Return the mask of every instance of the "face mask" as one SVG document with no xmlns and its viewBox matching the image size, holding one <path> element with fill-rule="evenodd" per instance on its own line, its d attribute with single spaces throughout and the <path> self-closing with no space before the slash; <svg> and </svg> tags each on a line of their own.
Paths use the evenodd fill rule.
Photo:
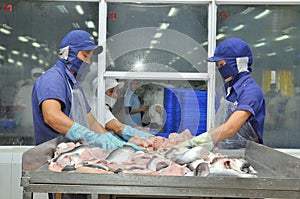
<svg viewBox="0 0 300 199">
<path fill-rule="evenodd" d="M 226 62 L 227 63 L 223 66 L 219 68 L 218 69 L 220 73 L 224 80 L 230 77 L 232 77 L 234 79 L 238 73 L 238 69 L 236 63 L 236 61 L 234 60 L 225 60 Z"/>
<path fill-rule="evenodd" d="M 115 104 L 117 100 L 116 98 L 113 98 L 107 95 L 105 95 L 105 103 L 112 108 Z"/>
</svg>

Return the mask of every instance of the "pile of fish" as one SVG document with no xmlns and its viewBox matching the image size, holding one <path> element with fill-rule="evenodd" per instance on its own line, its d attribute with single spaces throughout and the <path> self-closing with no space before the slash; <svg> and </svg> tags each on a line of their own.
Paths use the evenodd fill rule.
<svg viewBox="0 0 300 199">
<path fill-rule="evenodd" d="M 203 146 L 199 146 L 192 148 L 178 146 L 179 143 L 192 136 L 188 130 L 183 132 L 172 135 L 167 138 L 153 136 L 149 138 L 142 138 L 138 137 L 132 138 L 132 142 L 136 143 L 148 150 L 136 151 L 130 146 L 124 146 L 109 152 L 101 148 L 79 143 L 67 142 L 69 143 L 60 143 L 57 147 L 53 158 L 49 160 L 49 170 L 60 172 L 66 171 L 70 172 L 87 173 L 104 173 L 108 174 L 125 173 L 156 175 L 196 176 L 221 176 L 256 177 L 257 172 L 245 159 L 239 158 L 230 158 L 218 153 L 212 153 Z"/>
</svg>

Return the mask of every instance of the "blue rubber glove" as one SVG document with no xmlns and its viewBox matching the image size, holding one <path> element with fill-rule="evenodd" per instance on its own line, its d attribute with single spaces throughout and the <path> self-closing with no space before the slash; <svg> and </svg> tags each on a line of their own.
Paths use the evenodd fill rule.
<svg viewBox="0 0 300 199">
<path fill-rule="evenodd" d="M 140 135 L 140 137 L 145 138 L 152 136 L 154 135 L 151 134 L 137 129 L 130 127 L 132 126 L 127 125 L 123 130 L 122 133 L 122 137 L 126 140 L 128 140 L 136 135 Z"/>
<path fill-rule="evenodd" d="M 211 136 L 210 133 L 206 132 L 190 139 L 186 140 L 178 145 L 191 148 L 197 146 L 202 146 L 208 149 L 208 150 L 212 150 L 214 146 L 214 144 Z"/>
<path fill-rule="evenodd" d="M 65 136 L 68 140 L 75 141 L 82 140 L 90 144 L 98 147 L 103 148 L 107 151 L 111 151 L 118 148 L 123 146 L 126 145 L 132 146 L 135 150 L 141 150 L 141 148 L 137 146 L 132 143 L 128 143 L 117 138 L 113 135 L 111 133 L 97 134 L 89 129 L 75 122 L 72 126 L 68 131 Z"/>
</svg>

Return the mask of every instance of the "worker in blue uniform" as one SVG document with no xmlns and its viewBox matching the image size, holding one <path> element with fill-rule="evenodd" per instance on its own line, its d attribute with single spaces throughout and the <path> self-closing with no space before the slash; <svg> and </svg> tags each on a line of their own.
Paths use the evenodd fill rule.
<svg viewBox="0 0 300 199">
<path fill-rule="evenodd" d="M 217 145 L 218 148 L 227 149 L 233 149 L 244 148 L 248 139 L 249 140 L 263 144 L 263 135 L 265 112 L 265 101 L 263 93 L 261 89 L 255 81 L 250 75 L 252 70 L 251 66 L 253 61 L 251 49 L 246 42 L 238 38 L 229 38 L 220 43 L 216 48 L 213 57 L 207 58 L 207 61 L 211 62 L 215 62 L 220 73 L 225 82 L 224 87 L 224 96 L 221 98 L 219 107 L 216 113 L 215 124 L 216 127 L 208 132 L 203 133 L 189 140 L 187 140 L 180 144 L 182 146 L 190 146 L 190 147 L 202 145 L 211 149 Z"/>
<path fill-rule="evenodd" d="M 103 47 L 95 45 L 93 37 L 88 32 L 81 30 L 73 30 L 66 35 L 61 42 L 60 49 L 60 57 L 54 66 L 47 70 L 35 83 L 32 93 L 32 104 L 34 124 L 34 130 L 35 144 L 38 145 L 54 138 L 61 134 L 71 141 L 75 141 L 82 140 L 89 144 L 103 148 L 109 151 L 113 150 L 124 145 L 130 145 L 139 150 L 140 148 L 133 144 L 125 142 L 106 130 L 95 118 L 91 112 L 91 109 L 80 86 L 80 81 L 84 74 L 85 70 L 90 62 L 92 56 L 102 52 Z M 135 135 L 126 135 L 130 137 Z"/>
</svg>

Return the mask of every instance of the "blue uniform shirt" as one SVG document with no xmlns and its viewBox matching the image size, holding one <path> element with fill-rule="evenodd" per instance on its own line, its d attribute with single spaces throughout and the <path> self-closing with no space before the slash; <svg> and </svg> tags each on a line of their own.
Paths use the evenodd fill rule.
<svg viewBox="0 0 300 199">
<path fill-rule="evenodd" d="M 62 61 L 58 60 L 55 66 L 46 71 L 36 82 L 33 89 L 32 94 L 32 106 L 34 125 L 34 130 L 35 144 L 38 145 L 42 143 L 50 140 L 58 136 L 60 134 L 46 124 L 45 125 L 42 113 L 41 105 L 44 100 L 50 99 L 54 99 L 59 101 L 61 105 L 61 111 L 68 116 L 70 112 L 71 108 L 72 96 L 71 91 L 69 87 L 69 82 L 72 88 L 76 82 L 75 77 L 70 73 Z M 85 97 L 85 101 L 87 109 L 87 114 L 91 109 Z"/>
<path fill-rule="evenodd" d="M 235 82 L 230 91 L 230 94 L 225 98 L 229 101 L 234 103 L 237 102 L 237 106 L 235 110 L 243 110 L 248 111 L 252 114 L 251 115 L 247 121 L 251 123 L 252 126 L 257 134 L 259 138 L 260 143 L 263 143 L 263 131 L 264 127 L 265 109 L 266 111 L 264 95 L 261 89 L 254 80 L 249 74 L 245 74 L 247 75 L 243 75 Z"/>
</svg>

